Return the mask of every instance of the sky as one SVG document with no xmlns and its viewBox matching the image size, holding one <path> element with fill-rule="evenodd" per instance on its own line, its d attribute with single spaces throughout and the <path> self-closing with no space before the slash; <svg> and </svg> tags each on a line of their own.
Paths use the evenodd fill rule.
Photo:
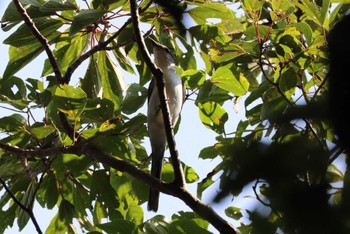
<svg viewBox="0 0 350 234">
<path fill-rule="evenodd" d="M 201 180 L 220 162 L 220 159 L 212 160 L 201 160 L 198 156 L 202 148 L 215 144 L 217 134 L 207 128 L 200 122 L 198 109 L 192 101 L 186 101 L 183 107 L 181 118 L 181 122 L 178 133 L 176 134 L 175 139 L 181 160 L 195 169 Z M 191 211 L 181 200 L 167 195 L 161 194 L 158 213 L 148 212 L 146 208 L 147 204 L 143 204 L 145 219 L 146 220 L 158 214 L 162 214 L 169 218 L 175 213 L 182 210 Z M 44 53 L 15 75 L 24 79 L 31 77 L 37 79 L 41 79 L 40 75 L 43 66 L 43 62 L 46 57 Z M 228 113 L 229 119 L 226 124 L 227 128 L 227 132 L 231 132 L 235 130 L 239 120 L 244 119 L 244 108 L 242 102 L 239 106 L 237 114 L 233 103 L 228 103 L 223 106 Z M 52 210 L 41 209 L 38 203 L 34 208 L 36 216 L 42 230 L 46 230 L 49 223 L 55 214 L 56 209 Z M 229 199 L 224 202 L 225 205 L 221 204 L 217 205 L 213 204 L 213 208 L 228 221 L 237 224 L 224 215 L 224 210 L 228 203 L 235 206 L 253 206 L 253 199 L 246 199 L 235 199 L 232 203 Z M 8 61 L 8 47 L 1 42 L 11 34 L 0 30 L 0 52 L 2 56 L 0 63 L 0 76 L 2 76 Z M 204 192 L 203 197 L 203 201 L 209 203 L 218 189 L 217 183 Z M 74 73 L 71 85 L 77 86 L 77 78 L 82 77 L 84 73 L 84 68 L 80 68 Z M 21 233 L 36 233 L 34 227 L 30 221 Z M 138 78 L 125 73 L 125 83 L 137 82 Z M 0 0 L 0 15 L 2 16 L 5 9 L 9 1 Z M 5 234 L 13 234 L 18 233 L 18 228 L 15 224 L 13 228 L 6 229 Z M 9 114 L 7 110 L 3 108 L 3 104 L 0 103 L 0 118 Z M 196 186 L 193 184 L 187 187 L 192 193 L 196 194 Z M 150 154 L 150 149 L 147 137 L 143 145 Z M 146 108 L 142 107 L 139 112 L 146 114 Z M 80 232 L 79 226 L 76 225 L 79 234 Z M 215 229 L 209 229 L 215 234 Z M 39 111 L 37 115 L 43 115 Z M 166 156 L 170 156 L 167 150 Z"/>
</svg>

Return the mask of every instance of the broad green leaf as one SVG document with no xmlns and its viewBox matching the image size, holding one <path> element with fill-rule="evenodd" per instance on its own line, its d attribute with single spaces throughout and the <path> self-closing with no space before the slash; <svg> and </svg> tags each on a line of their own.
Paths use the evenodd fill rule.
<svg viewBox="0 0 350 234">
<path fill-rule="evenodd" d="M 272 21 L 277 22 L 275 21 L 283 20 L 295 11 L 295 8 L 291 5 L 292 4 L 288 1 L 272 0 L 271 4 L 272 8 L 272 10 L 270 13 Z"/>
<path fill-rule="evenodd" d="M 110 222 L 97 225 L 97 226 L 103 230 L 108 233 L 118 234 L 133 233 L 135 232 L 137 228 L 135 224 L 132 222 L 127 220 L 121 219 L 116 219 Z"/>
<path fill-rule="evenodd" d="M 96 22 L 106 14 L 107 12 L 106 10 L 96 9 L 83 9 L 85 10 L 81 10 L 74 18 L 71 27 L 70 26 L 69 36 L 73 36 L 78 32 L 84 29 L 90 25 Z"/>
<path fill-rule="evenodd" d="M 119 64 L 121 68 L 122 68 L 126 71 L 132 74 L 135 74 L 135 72 L 131 63 L 129 59 L 127 54 L 126 53 L 124 48 L 119 46 L 118 47 L 118 48 L 114 50 L 113 49 L 113 53 L 118 61 Z M 112 43 L 115 47 L 117 45 L 114 40 Z"/>
<path fill-rule="evenodd" d="M 203 25 L 207 24 L 207 19 L 215 18 L 222 19 L 232 20 L 233 16 L 229 9 L 226 5 L 218 3 L 211 3 L 207 2 L 209 3 L 202 4 L 189 10 L 188 12 L 191 17 L 196 23 L 200 25 L 202 24 Z"/>
<path fill-rule="evenodd" d="M 27 14 L 33 19 L 48 16 L 53 14 L 56 12 L 43 12 L 39 9 L 42 3 L 41 2 L 32 0 L 30 5 L 23 3 L 28 2 L 25 0 L 20 0 L 21 3 L 25 5 Z M 23 18 L 18 12 L 13 2 L 11 1 L 6 9 L 4 14 L 2 17 L 1 22 L 6 23 L 6 22 L 10 22 L 16 24 L 23 20 Z"/>
<path fill-rule="evenodd" d="M 282 74 L 279 81 L 279 85 L 281 89 L 281 91 L 285 93 L 285 95 L 289 98 L 293 95 L 297 84 L 297 75 L 292 68 L 287 70 L 282 72 Z"/>
<path fill-rule="evenodd" d="M 22 115 L 18 114 L 15 114 L 1 118 L 0 119 L 0 130 L 3 132 L 14 132 L 19 131 L 27 125 L 27 121 Z"/>
<path fill-rule="evenodd" d="M 119 199 L 123 199 L 125 196 L 129 194 L 132 189 L 132 186 L 130 177 L 126 176 L 123 175 L 119 176 L 114 173 L 110 175 L 110 183 L 113 188 L 116 192 Z"/>
<path fill-rule="evenodd" d="M 87 35 L 75 35 L 77 36 L 71 38 L 67 38 L 67 35 L 62 35 L 60 40 L 64 40 L 64 42 L 56 44 L 58 48 L 54 52 L 57 61 L 60 67 L 61 72 L 64 73 L 66 72 L 68 68 L 75 60 L 79 58 L 86 49 L 89 44 L 89 34 L 85 34 Z M 42 76 L 45 76 L 50 74 L 53 72 L 53 68 L 48 58 L 45 62 L 43 71 Z"/>
<path fill-rule="evenodd" d="M 263 104 L 261 108 L 261 112 L 260 116 L 261 120 L 269 120 L 274 122 L 274 121 L 278 120 L 282 116 L 288 105 L 288 104 L 284 98 L 280 97 L 281 98 L 277 98 L 264 103 Z"/>
<path fill-rule="evenodd" d="M 45 2 L 40 8 L 39 7 L 40 11 L 45 12 L 49 11 L 50 12 L 55 11 L 74 10 L 78 10 L 78 6 L 76 5 L 75 0 L 47 0 L 49 1 L 45 1 Z"/>
<path fill-rule="evenodd" d="M 114 104 L 114 111 L 118 111 L 120 107 L 123 97 L 123 93 L 125 89 L 124 78 L 116 64 L 111 60 L 106 51 L 101 51 L 98 55 L 98 68 L 100 75 L 102 83 L 102 97 L 111 100 Z"/>
<path fill-rule="evenodd" d="M 37 39 L 33 34 L 33 33 L 26 24 L 22 24 L 18 29 L 3 41 L 4 44 L 7 44 L 12 46 L 19 47 L 31 45 L 35 42 L 37 41 Z M 49 41 L 50 41 L 59 37 L 60 35 L 61 34 L 55 31 L 60 28 L 63 25 L 61 21 L 53 19 L 41 18 L 40 18 L 33 21 L 36 27 L 40 32 L 42 36 L 49 39 Z"/>
<path fill-rule="evenodd" d="M 42 46 L 39 42 L 35 42 L 27 46 L 19 47 L 10 46 L 9 53 L 9 61 L 3 75 L 3 79 L 7 79 L 16 73 L 20 70 L 26 65 L 35 59 L 43 50 Z"/>
<path fill-rule="evenodd" d="M 331 183 L 340 182 L 344 180 L 344 175 L 342 171 L 336 166 L 333 164 L 332 164 L 328 166 L 327 171 L 326 178 L 329 183 Z"/>
<path fill-rule="evenodd" d="M 199 177 L 195 170 L 191 167 L 183 163 L 184 164 L 182 164 L 185 177 L 186 183 L 193 183 L 198 181 L 199 179 Z"/>
<path fill-rule="evenodd" d="M 52 133 L 56 131 L 55 127 L 51 125 L 43 125 L 45 126 L 35 127 L 30 128 L 30 131 L 36 139 L 41 140 L 48 136 Z"/>
<path fill-rule="evenodd" d="M 228 116 L 227 113 L 224 108 L 222 108 L 220 104 L 213 102 L 206 102 L 204 103 L 198 103 L 200 119 L 205 126 L 213 130 L 218 133 L 223 133 L 224 131 L 224 126 L 227 120 L 228 120 Z"/>
<path fill-rule="evenodd" d="M 3 161 L 0 165 L 0 177 L 5 178 L 10 177 L 14 177 L 23 172 L 23 164 L 16 159 L 15 158 L 11 158 L 5 159 L 4 156 L 2 161 Z M 1 204 L 1 199 L 0 202 Z M 3 141 L 2 143 L 4 143 Z"/>
<path fill-rule="evenodd" d="M 142 229 L 143 233 L 152 234 L 168 234 L 169 219 L 168 221 L 165 216 L 161 215 L 157 215 L 153 217 L 145 222 Z"/>
<path fill-rule="evenodd" d="M 218 154 L 218 153 L 213 146 L 208 146 L 210 147 L 206 147 L 201 150 L 198 157 L 204 159 L 211 159 L 215 158 Z"/>
<path fill-rule="evenodd" d="M 193 90 L 200 87 L 205 81 L 206 80 L 206 76 L 204 72 L 199 70 L 195 70 L 189 69 L 191 70 L 187 70 L 181 73 L 181 79 L 184 81 L 187 88 Z"/>
<path fill-rule="evenodd" d="M 65 199 L 63 199 L 60 204 L 59 208 L 59 212 L 58 212 L 60 221 L 61 220 L 64 220 L 66 222 L 71 223 L 73 219 L 76 215 L 76 212 L 73 204 L 72 204 L 68 201 Z"/>
<path fill-rule="evenodd" d="M 242 216 L 241 209 L 237 207 L 232 206 L 225 209 L 225 211 L 226 216 L 227 216 L 236 220 L 239 220 Z"/>
<path fill-rule="evenodd" d="M 313 32 L 312 29 L 309 24 L 302 22 L 298 22 L 300 23 L 295 23 L 293 26 L 305 36 L 306 42 L 309 46 L 311 44 L 312 40 L 312 36 Z"/>
<path fill-rule="evenodd" d="M 53 99 L 53 103 L 56 108 L 60 111 L 66 114 L 67 114 L 67 116 L 73 120 L 77 120 L 81 114 L 83 112 L 87 102 L 87 98 L 85 92 L 80 88 L 75 88 L 71 86 L 67 85 L 63 85 L 61 86 L 56 88 L 55 95 L 54 93 Z"/>
<path fill-rule="evenodd" d="M 179 215 L 173 215 L 172 220 L 173 218 L 173 222 L 171 222 L 168 229 L 169 229 L 169 234 L 188 234 L 186 233 L 210 234 L 211 232 L 207 231 L 209 222 L 205 220 L 198 217 L 198 216 L 191 212 L 179 212 Z"/>
<path fill-rule="evenodd" d="M 143 210 L 137 203 L 137 199 L 133 198 L 135 197 L 128 196 L 129 199 L 127 199 L 132 201 L 132 203 L 131 205 L 129 201 L 128 204 L 126 217 L 126 220 L 132 221 L 134 225 L 135 224 L 138 225 L 142 224 L 144 214 Z"/>
<path fill-rule="evenodd" d="M 23 81 L 23 80 L 17 77 L 14 76 L 7 79 L 0 80 L 0 84 L 1 86 L 0 91 L 2 95 L 0 95 L 0 100 L 3 102 L 13 106 L 21 110 L 27 107 L 30 101 L 28 100 L 27 99 L 27 90 Z"/>
<path fill-rule="evenodd" d="M 23 197 L 20 202 L 21 202 L 22 205 L 26 207 L 31 207 L 32 205 L 33 196 L 35 196 L 36 188 L 37 184 L 36 180 L 32 180 L 29 184 L 25 192 Z M 26 226 L 30 218 L 29 214 L 24 210 L 19 207 L 18 208 L 18 216 L 17 223 L 20 231 Z"/>
<path fill-rule="evenodd" d="M 219 27 L 210 25 L 203 24 L 205 25 L 197 25 L 190 28 L 189 29 L 190 34 L 191 32 L 191 36 L 195 38 L 197 40 L 202 42 L 200 43 L 206 44 L 210 42 L 211 40 L 215 40 L 216 42 L 220 42 L 221 44 L 225 44 L 225 43 L 228 39 L 226 36 Z"/>
<path fill-rule="evenodd" d="M 134 113 L 140 108 L 144 105 L 145 101 L 146 101 L 148 92 L 146 88 L 136 83 L 133 83 L 127 88 L 125 97 L 122 103 L 122 105 L 121 110 L 126 114 L 130 114 Z"/>
<path fill-rule="evenodd" d="M 247 79 L 240 73 L 233 68 L 225 67 L 219 67 L 214 73 L 210 79 L 210 81 L 219 87 L 225 90 L 230 92 L 236 96 L 241 96 L 247 93 L 249 88 L 249 83 Z"/>
<path fill-rule="evenodd" d="M 90 56 L 89 64 L 84 77 L 81 82 L 81 86 L 87 95 L 87 97 L 92 98 L 101 97 L 102 93 L 101 86 L 101 79 L 100 75 L 98 71 L 97 63 L 93 56 L 91 58 Z"/>
<path fill-rule="evenodd" d="M 44 204 L 45 202 L 48 209 L 52 209 L 57 203 L 59 195 L 59 190 L 58 186 L 59 186 L 56 175 L 54 173 L 50 173 L 45 177 L 44 178 L 42 184 L 40 187 L 39 191 L 42 190 L 42 201 Z"/>
<path fill-rule="evenodd" d="M 45 232 L 45 234 L 66 234 L 68 228 L 65 222 L 59 218 L 59 213 L 57 212 L 53 219 L 51 221 L 48 227 Z"/>
<path fill-rule="evenodd" d="M 81 116 L 82 120 L 82 122 L 88 122 L 86 123 L 95 122 L 100 123 L 105 121 L 113 117 L 113 112 L 114 106 L 113 102 L 107 99 L 103 99 L 95 98 L 92 99 L 88 98 L 87 101 L 84 111 Z"/>
</svg>

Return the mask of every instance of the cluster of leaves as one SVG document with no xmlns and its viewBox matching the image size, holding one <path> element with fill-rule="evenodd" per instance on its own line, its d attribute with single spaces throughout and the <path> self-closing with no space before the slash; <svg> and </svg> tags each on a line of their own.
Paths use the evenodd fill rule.
<svg viewBox="0 0 350 234">
<path fill-rule="evenodd" d="M 13 31 L 2 43 L 9 45 L 9 62 L 0 81 L 0 100 L 6 107 L 10 106 L 14 112 L 0 119 L 1 140 L 0 163 L 0 176 L 3 187 L 10 190 L 0 198 L 1 215 L 0 232 L 16 220 L 22 230 L 31 218 L 18 204 L 31 208 L 35 202 L 49 209 L 57 206 L 59 210 L 46 231 L 50 233 L 74 232 L 73 220 L 77 220 L 83 230 L 94 233 L 207 233 L 209 223 L 194 213 L 179 212 L 169 221 L 160 215 L 144 222 L 141 205 L 147 200 L 148 190 L 145 184 L 129 175 L 103 165 L 90 157 L 73 152 L 75 146 L 86 142 L 105 153 L 129 162 L 144 171 L 148 171 L 147 153 L 141 144 L 147 135 L 146 118 L 139 110 L 145 103 L 147 96 L 146 84 L 151 76 L 134 39 L 134 32 L 130 17 L 130 6 L 128 0 L 91 0 L 88 6 L 80 6 L 73 0 L 20 0 L 36 28 L 28 27 L 13 0 L 8 6 L 1 20 L 4 31 Z M 145 25 L 146 36 L 155 37 L 170 49 L 178 62 L 178 71 L 195 101 L 202 123 L 217 134 L 217 144 L 203 149 L 198 157 L 205 159 L 222 158 L 222 162 L 201 182 L 192 168 L 186 165 L 185 176 L 187 183 L 198 182 L 198 198 L 214 182 L 212 176 L 219 172 L 222 191 L 219 198 L 228 194 L 239 195 L 245 185 L 254 180 L 257 199 L 270 208 L 267 217 L 262 217 L 252 211 L 248 212 L 251 223 L 240 225 L 243 233 L 262 230 L 308 231 L 334 221 L 334 207 L 341 203 L 342 188 L 331 186 L 344 180 L 343 173 L 332 163 L 341 153 L 325 110 L 326 106 L 328 64 L 326 35 L 333 26 L 348 10 L 349 6 L 341 2 L 330 11 L 333 4 L 329 1 L 264 1 L 250 0 L 226 2 L 208 1 L 157 1 L 145 0 L 139 2 L 140 21 Z M 54 56 L 49 56 L 42 69 L 43 82 L 40 78 L 15 77 L 16 73 L 51 48 Z M 228 113 L 223 104 L 237 105 L 243 96 L 246 120 L 240 121 L 234 133 L 227 134 Z M 85 60 L 89 60 L 86 71 L 77 88 L 68 83 L 74 72 Z M 122 71 L 139 76 L 138 82 L 125 86 Z M 229 217 L 239 220 L 243 214 L 239 208 L 229 207 L 226 212 Z M 170 163 L 165 163 L 163 180 L 172 181 L 173 170 Z M 43 120 L 32 117 L 33 109 L 42 110 Z M 180 21 L 182 15 L 187 15 L 194 21 L 188 24 Z M 34 32 L 35 28 L 46 40 L 47 48 Z M 48 154 L 33 155 L 27 150 L 39 150 Z M 199 59 L 204 63 L 204 69 L 200 69 Z M 73 131 L 67 131 L 67 125 L 73 126 Z M 258 143 L 268 138 L 270 143 Z M 54 68 L 54 57 L 59 69 Z"/>
</svg>

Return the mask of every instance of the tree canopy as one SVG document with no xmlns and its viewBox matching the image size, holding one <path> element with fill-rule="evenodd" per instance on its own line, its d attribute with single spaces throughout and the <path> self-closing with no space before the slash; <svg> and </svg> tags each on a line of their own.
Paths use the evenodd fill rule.
<svg viewBox="0 0 350 234">
<path fill-rule="evenodd" d="M 3 44 L 9 45 L 9 60 L 0 80 L 0 108 L 6 108 L 9 114 L 0 118 L 0 179 L 2 195 L 0 199 L 0 233 L 16 221 L 21 231 L 30 221 L 39 233 L 75 233 L 77 229 L 87 233 L 209 233 L 209 224 L 221 233 L 349 233 L 350 203 L 348 169 L 340 170 L 334 162 L 344 157 L 347 148 L 349 123 L 346 117 L 349 82 L 345 80 L 348 61 L 349 23 L 336 24 L 345 17 L 350 5 L 342 0 L 309 1 L 305 0 L 244 0 L 240 1 L 178 0 L 12 0 L 1 19 L 2 30 L 8 34 Z M 167 136 L 171 157 L 165 160 L 162 182 L 149 175 L 149 159 L 144 144 L 148 144 L 145 114 L 140 111 L 147 98 L 147 85 L 153 75 L 157 81 L 158 88 L 163 88 L 162 73 L 153 63 L 150 55 L 151 45 L 149 38 L 156 40 L 169 48 L 177 62 L 177 69 L 187 88 L 186 102 L 193 102 L 203 125 L 216 134 L 215 143 L 202 149 L 199 155 L 191 155 L 206 160 L 221 159 L 220 163 L 202 179 L 192 167 L 183 163 L 176 149 L 174 131 L 181 127 L 181 121 L 174 130 L 168 127 Z M 214 201 L 219 202 L 225 197 L 238 197 L 246 186 L 250 186 L 254 196 L 264 209 L 245 210 L 228 205 L 224 218 L 201 200 L 203 192 L 212 186 L 217 177 L 221 187 Z M 161 213 L 145 221 L 141 205 L 147 201 L 149 186 L 183 201 L 194 212 L 179 212 L 167 220 Z M 47 59 L 42 66 L 41 77 L 18 77 L 18 73 L 40 55 L 45 55 Z M 58 209 L 47 230 L 43 230 L 33 210 L 34 203 L 46 209 Z M 233 132 L 228 132 L 230 114 L 238 104 L 244 107 L 245 116 Z M 126 86 L 123 73 L 138 77 L 138 81 Z M 198 186 L 195 196 L 185 187 L 186 182 Z M 76 78 L 77 69 L 87 63 L 85 74 Z M 160 92 L 163 113 L 167 112 L 166 101 Z M 33 115 L 33 110 L 42 114 L 41 119 Z M 79 79 L 78 85 L 72 85 L 71 79 Z M 169 117 L 164 114 L 165 122 L 169 122 Z"/>
</svg>

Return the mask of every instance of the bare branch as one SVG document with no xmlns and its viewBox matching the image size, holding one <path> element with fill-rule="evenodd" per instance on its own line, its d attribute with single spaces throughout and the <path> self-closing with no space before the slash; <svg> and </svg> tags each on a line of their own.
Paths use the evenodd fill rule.
<svg viewBox="0 0 350 234">
<path fill-rule="evenodd" d="M 58 80 L 58 83 L 62 84 L 65 82 L 62 78 L 62 74 L 60 70 L 59 66 L 55 57 L 49 46 L 49 42 L 48 41 L 40 32 L 35 25 L 35 24 L 19 1 L 20 0 L 13 0 L 18 12 L 20 13 L 24 20 L 25 24 L 29 27 L 33 34 L 42 45 L 47 55 L 54 72 L 57 80 Z"/>
</svg>

